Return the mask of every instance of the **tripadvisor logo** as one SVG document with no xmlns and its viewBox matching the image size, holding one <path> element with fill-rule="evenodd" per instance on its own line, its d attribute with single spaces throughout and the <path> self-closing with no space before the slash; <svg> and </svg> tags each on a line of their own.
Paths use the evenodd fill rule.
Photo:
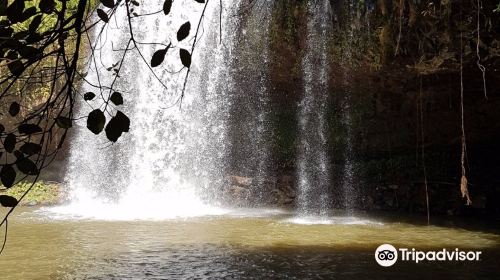
<svg viewBox="0 0 500 280">
<path fill-rule="evenodd" d="M 418 263 L 422 261 L 479 261 L 480 259 L 481 251 L 463 251 L 458 249 L 450 250 L 444 249 L 437 251 L 420 251 L 413 248 L 411 250 L 407 248 L 401 248 L 397 249 L 393 246 L 389 244 L 383 244 L 378 247 L 375 252 L 375 259 L 378 264 L 382 266 L 387 267 L 394 265 L 398 260 L 398 255 L 400 260 L 401 261 L 408 261 Z"/>
</svg>

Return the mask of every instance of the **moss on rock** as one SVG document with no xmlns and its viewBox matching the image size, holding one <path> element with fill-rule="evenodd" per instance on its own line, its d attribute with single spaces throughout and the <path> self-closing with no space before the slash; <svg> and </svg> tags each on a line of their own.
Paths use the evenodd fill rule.
<svg viewBox="0 0 500 280">
<path fill-rule="evenodd" d="M 35 184 L 25 197 L 21 200 L 20 205 L 32 206 L 39 205 L 51 205 L 59 203 L 63 197 L 60 184 L 53 182 L 47 182 L 41 181 L 35 183 Z M 14 197 L 19 200 L 21 197 L 31 185 L 33 183 L 27 182 L 21 182 L 7 190 L 1 191 L 9 195 Z"/>
</svg>

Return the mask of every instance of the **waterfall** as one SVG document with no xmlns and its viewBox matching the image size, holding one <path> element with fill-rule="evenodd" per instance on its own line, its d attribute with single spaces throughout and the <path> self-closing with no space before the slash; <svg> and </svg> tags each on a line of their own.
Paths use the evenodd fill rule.
<svg viewBox="0 0 500 280">
<path fill-rule="evenodd" d="M 340 62 L 343 68 L 342 85 L 344 95 L 341 108 L 342 112 L 341 117 L 342 117 L 341 121 L 346 130 L 345 141 L 343 170 L 342 183 L 343 199 L 348 214 L 352 216 L 356 196 L 355 179 L 354 160 L 353 156 L 354 152 L 353 148 L 352 129 L 351 104 L 352 86 L 350 82 L 352 78 L 350 74 L 351 68 L 353 65 L 353 59 L 352 46 L 354 39 L 354 31 L 355 7 L 352 1 L 347 1 L 344 5 L 343 9 L 345 12 L 346 22 L 349 24 L 345 24 L 345 44 L 343 48 L 341 61 Z"/>
<path fill-rule="evenodd" d="M 127 114 L 132 122 L 130 132 L 121 137 L 116 144 L 110 145 L 103 135 L 96 136 L 86 129 L 84 120 L 77 123 L 76 133 L 71 140 L 69 163 L 66 182 L 71 191 L 71 203 L 56 210 L 64 213 L 94 218 L 127 219 L 138 219 L 145 218 L 158 219 L 222 213 L 220 209 L 212 207 L 218 203 L 218 192 L 228 169 L 228 158 L 231 147 L 228 134 L 231 107 L 233 103 L 230 93 L 235 83 L 229 72 L 238 28 L 238 16 L 239 0 L 225 1 L 221 17 L 219 1 L 210 1 L 203 19 L 201 32 L 193 56 L 191 73 L 186 92 L 181 104 L 178 103 L 186 69 L 177 74 L 170 73 L 182 69 L 177 48 L 169 51 L 163 65 L 153 69 L 161 83 L 153 76 L 136 51 L 132 51 L 125 57 L 124 68 L 119 74 L 115 90 L 123 93 L 125 105 L 118 109 Z M 171 15 L 166 16 L 162 14 L 133 18 L 132 23 L 136 31 L 135 38 L 141 42 L 160 42 L 168 45 L 170 38 L 174 46 L 189 49 L 204 5 L 190 0 L 174 1 Z M 119 49 L 124 49 L 129 37 L 125 10 L 120 8 L 100 35 L 101 26 L 95 27 L 93 36 L 96 47 L 96 64 L 90 62 L 82 92 L 93 91 L 99 96 L 98 90 L 92 84 L 110 85 L 114 75 L 105 69 L 115 64 L 123 54 Z M 142 1 L 140 6 L 135 8 L 137 13 L 150 13 L 161 9 L 163 1 Z M 192 27 L 190 37 L 181 42 L 175 40 L 176 31 L 185 21 L 190 21 Z M 85 116 L 94 108 L 101 106 L 98 99 L 88 103 L 83 101 L 79 104 L 78 115 Z M 153 44 L 140 44 L 140 51 L 148 60 L 160 46 Z M 218 34 L 221 23 L 222 34 Z"/>
<path fill-rule="evenodd" d="M 272 11 L 274 5 L 272 1 L 261 1 L 255 3 L 241 24 L 241 33 L 237 50 L 234 74 L 239 79 L 233 95 L 235 102 L 232 107 L 232 113 L 231 140 L 233 144 L 232 155 L 232 167 L 235 174 L 253 178 L 254 187 L 250 201 L 253 206 L 265 201 L 268 196 L 265 196 L 272 190 L 268 187 L 271 168 L 270 152 L 271 154 L 270 144 L 273 137 L 270 118 L 271 113 L 270 96 L 270 82 L 269 27 L 271 19 Z"/>
<path fill-rule="evenodd" d="M 328 124 L 326 119 L 328 96 L 329 67 L 328 58 L 328 36 L 332 29 L 330 14 L 330 5 L 328 0 L 322 1 L 308 1 L 308 15 L 306 53 L 302 62 L 304 91 L 302 99 L 299 105 L 298 116 L 299 123 L 298 132 L 299 141 L 297 155 L 298 210 L 301 215 L 326 214 L 330 207 L 329 203 L 330 175 L 330 166 L 328 154 Z"/>
</svg>

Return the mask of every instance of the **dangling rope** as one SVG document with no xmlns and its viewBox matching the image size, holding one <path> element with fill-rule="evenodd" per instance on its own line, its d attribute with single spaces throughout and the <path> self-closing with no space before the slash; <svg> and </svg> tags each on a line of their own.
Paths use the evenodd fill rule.
<svg viewBox="0 0 500 280">
<path fill-rule="evenodd" d="M 481 0 L 477 0 L 477 40 L 476 49 L 477 61 L 476 63 L 478 67 L 481 71 L 482 73 L 483 85 L 484 95 L 485 99 L 488 99 L 487 95 L 486 80 L 486 68 L 481 63 L 481 59 L 479 51 L 480 43 L 480 16 L 481 4 Z"/>
<path fill-rule="evenodd" d="M 462 50 L 463 46 L 463 41 L 462 30 L 460 36 L 460 83 L 461 89 L 460 87 L 461 101 L 461 129 L 462 133 L 461 140 L 461 168 L 462 174 L 460 187 L 462 198 L 466 198 L 467 202 L 466 201 L 467 206 L 472 204 L 469 194 L 468 189 L 468 183 L 466 175 L 465 163 L 466 145 L 465 129 L 464 120 L 464 100 L 463 77 L 463 54 Z"/>
<path fill-rule="evenodd" d="M 429 202 L 428 185 L 426 173 L 425 154 L 425 145 L 424 124 L 423 108 L 422 91 L 422 77 L 420 76 L 419 98 L 420 102 L 420 116 L 421 138 L 421 153 L 423 169 L 424 181 L 425 190 L 426 198 L 427 223 L 429 226 L 430 224 L 430 215 Z"/>
</svg>

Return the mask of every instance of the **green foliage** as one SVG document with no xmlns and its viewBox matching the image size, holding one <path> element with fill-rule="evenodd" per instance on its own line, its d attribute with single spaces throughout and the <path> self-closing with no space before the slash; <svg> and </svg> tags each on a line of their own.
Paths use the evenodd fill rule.
<svg viewBox="0 0 500 280">
<path fill-rule="evenodd" d="M 50 205 L 55 204 L 59 202 L 61 198 L 60 191 L 60 185 L 55 183 L 45 182 L 40 181 L 36 183 L 31 190 L 23 199 L 21 202 L 22 205 L 26 205 L 39 204 Z M 26 192 L 31 185 L 31 183 L 27 182 L 21 182 L 5 191 L 4 190 L 4 194 L 16 198 L 18 201 L 22 195 Z"/>
</svg>

